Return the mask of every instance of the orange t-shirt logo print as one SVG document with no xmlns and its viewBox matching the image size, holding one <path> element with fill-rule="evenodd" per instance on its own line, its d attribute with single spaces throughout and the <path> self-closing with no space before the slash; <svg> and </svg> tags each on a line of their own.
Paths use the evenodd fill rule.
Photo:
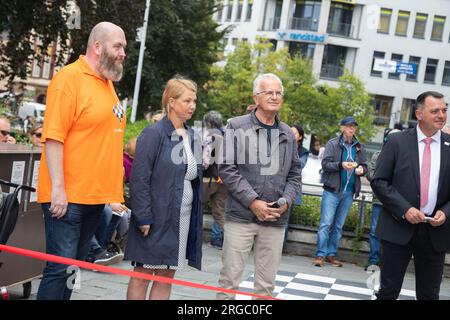
<svg viewBox="0 0 450 320">
<path fill-rule="evenodd" d="M 113 112 L 119 120 L 121 124 L 124 117 L 124 109 L 120 103 L 119 101 L 113 108 Z"/>
</svg>

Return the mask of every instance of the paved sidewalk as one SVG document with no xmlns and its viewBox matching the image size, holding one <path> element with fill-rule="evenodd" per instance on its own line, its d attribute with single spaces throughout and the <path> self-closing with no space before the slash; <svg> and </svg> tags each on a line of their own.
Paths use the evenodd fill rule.
<svg viewBox="0 0 450 320">
<path fill-rule="evenodd" d="M 346 262 L 342 268 L 333 267 L 328 265 L 322 268 L 316 267 L 312 265 L 312 258 L 308 257 L 284 255 L 279 269 L 281 273 L 287 274 L 292 273 L 298 273 L 327 278 L 334 278 L 342 283 L 349 282 L 353 283 L 366 284 L 368 279 L 370 284 L 372 273 L 366 273 L 363 268 Z M 126 299 L 126 292 L 129 279 L 127 277 L 83 270 L 81 273 L 81 289 L 75 290 L 72 296 L 72 300 L 122 300 Z M 203 270 L 199 271 L 192 269 L 181 271 L 177 271 L 176 278 L 201 284 L 217 286 L 218 277 L 221 266 L 221 251 L 210 247 L 206 244 L 203 245 Z M 171 299 L 176 300 L 211 300 L 215 299 L 215 292 L 178 286 L 174 286 Z M 441 299 L 450 299 L 450 278 L 444 278 L 441 287 Z M 247 280 L 253 273 L 253 256 L 251 253 L 241 281 Z M 408 273 L 405 278 L 403 289 L 414 290 L 414 274 Z M 8 288 L 12 299 L 20 299 L 22 292 L 22 286 L 12 288 Z M 33 300 L 35 299 L 40 280 L 34 280 L 32 283 L 32 293 L 29 299 Z M 122 269 L 131 270 L 132 268 L 129 262 L 124 261 L 113 266 Z"/>
</svg>

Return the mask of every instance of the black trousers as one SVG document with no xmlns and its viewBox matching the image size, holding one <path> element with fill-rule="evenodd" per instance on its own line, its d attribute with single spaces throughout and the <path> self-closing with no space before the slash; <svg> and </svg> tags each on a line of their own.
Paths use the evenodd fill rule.
<svg viewBox="0 0 450 320">
<path fill-rule="evenodd" d="M 400 293 L 405 273 L 410 260 L 413 255 L 414 259 L 416 286 L 416 296 L 417 300 L 439 300 L 440 285 L 442 280 L 445 256 L 445 252 L 436 252 L 432 246 L 431 240 L 429 234 L 428 225 L 421 223 L 417 227 L 414 235 L 409 243 L 403 246 L 385 241 L 381 241 L 382 247 L 382 262 L 380 280 L 380 288 L 376 295 L 378 300 L 393 300 L 397 299 Z"/>
</svg>

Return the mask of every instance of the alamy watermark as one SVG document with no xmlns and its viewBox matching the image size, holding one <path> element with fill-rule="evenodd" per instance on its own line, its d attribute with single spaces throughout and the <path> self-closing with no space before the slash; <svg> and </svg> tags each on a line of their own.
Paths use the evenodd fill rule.
<svg viewBox="0 0 450 320">
<path fill-rule="evenodd" d="M 205 156 L 209 157 L 208 164 L 253 165 L 257 165 L 260 169 L 260 175 L 275 175 L 279 173 L 280 167 L 280 152 L 285 152 L 280 147 L 280 130 L 276 129 L 272 129 L 269 139 L 267 129 L 260 129 L 258 134 L 253 127 L 247 130 L 239 129 L 226 129 L 222 139 L 218 140 L 208 146 L 208 154 L 205 155 L 204 149 L 205 145 L 205 138 L 209 133 L 209 129 L 203 127 L 201 122 L 197 121 L 194 126 L 194 145 L 193 153 L 197 163 L 202 163 Z M 184 149 L 183 142 L 175 130 L 171 136 L 171 140 L 179 142 L 172 148 L 171 159 L 174 164 L 186 163 L 187 159 L 184 155 Z"/>
<path fill-rule="evenodd" d="M 79 267 L 75 266 L 69 266 L 66 271 L 66 273 L 71 275 L 67 278 L 66 284 L 67 288 L 71 290 L 77 290 L 81 289 L 81 271 Z"/>
</svg>

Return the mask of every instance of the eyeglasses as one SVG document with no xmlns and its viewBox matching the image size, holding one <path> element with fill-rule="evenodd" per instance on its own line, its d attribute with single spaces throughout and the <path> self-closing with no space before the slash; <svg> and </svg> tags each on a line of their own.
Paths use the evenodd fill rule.
<svg viewBox="0 0 450 320">
<path fill-rule="evenodd" d="M 262 94 L 264 97 L 269 98 L 273 97 L 275 95 L 276 98 L 282 98 L 284 96 L 284 92 L 280 91 L 275 91 L 269 90 L 271 91 L 262 91 L 255 94 L 258 95 Z"/>
<path fill-rule="evenodd" d="M 42 133 L 36 133 L 32 134 L 34 135 L 38 138 L 41 138 L 42 137 Z"/>
<path fill-rule="evenodd" d="M 11 132 L 4 130 L 0 130 L 0 132 L 3 136 L 7 136 L 10 135 Z"/>
</svg>

